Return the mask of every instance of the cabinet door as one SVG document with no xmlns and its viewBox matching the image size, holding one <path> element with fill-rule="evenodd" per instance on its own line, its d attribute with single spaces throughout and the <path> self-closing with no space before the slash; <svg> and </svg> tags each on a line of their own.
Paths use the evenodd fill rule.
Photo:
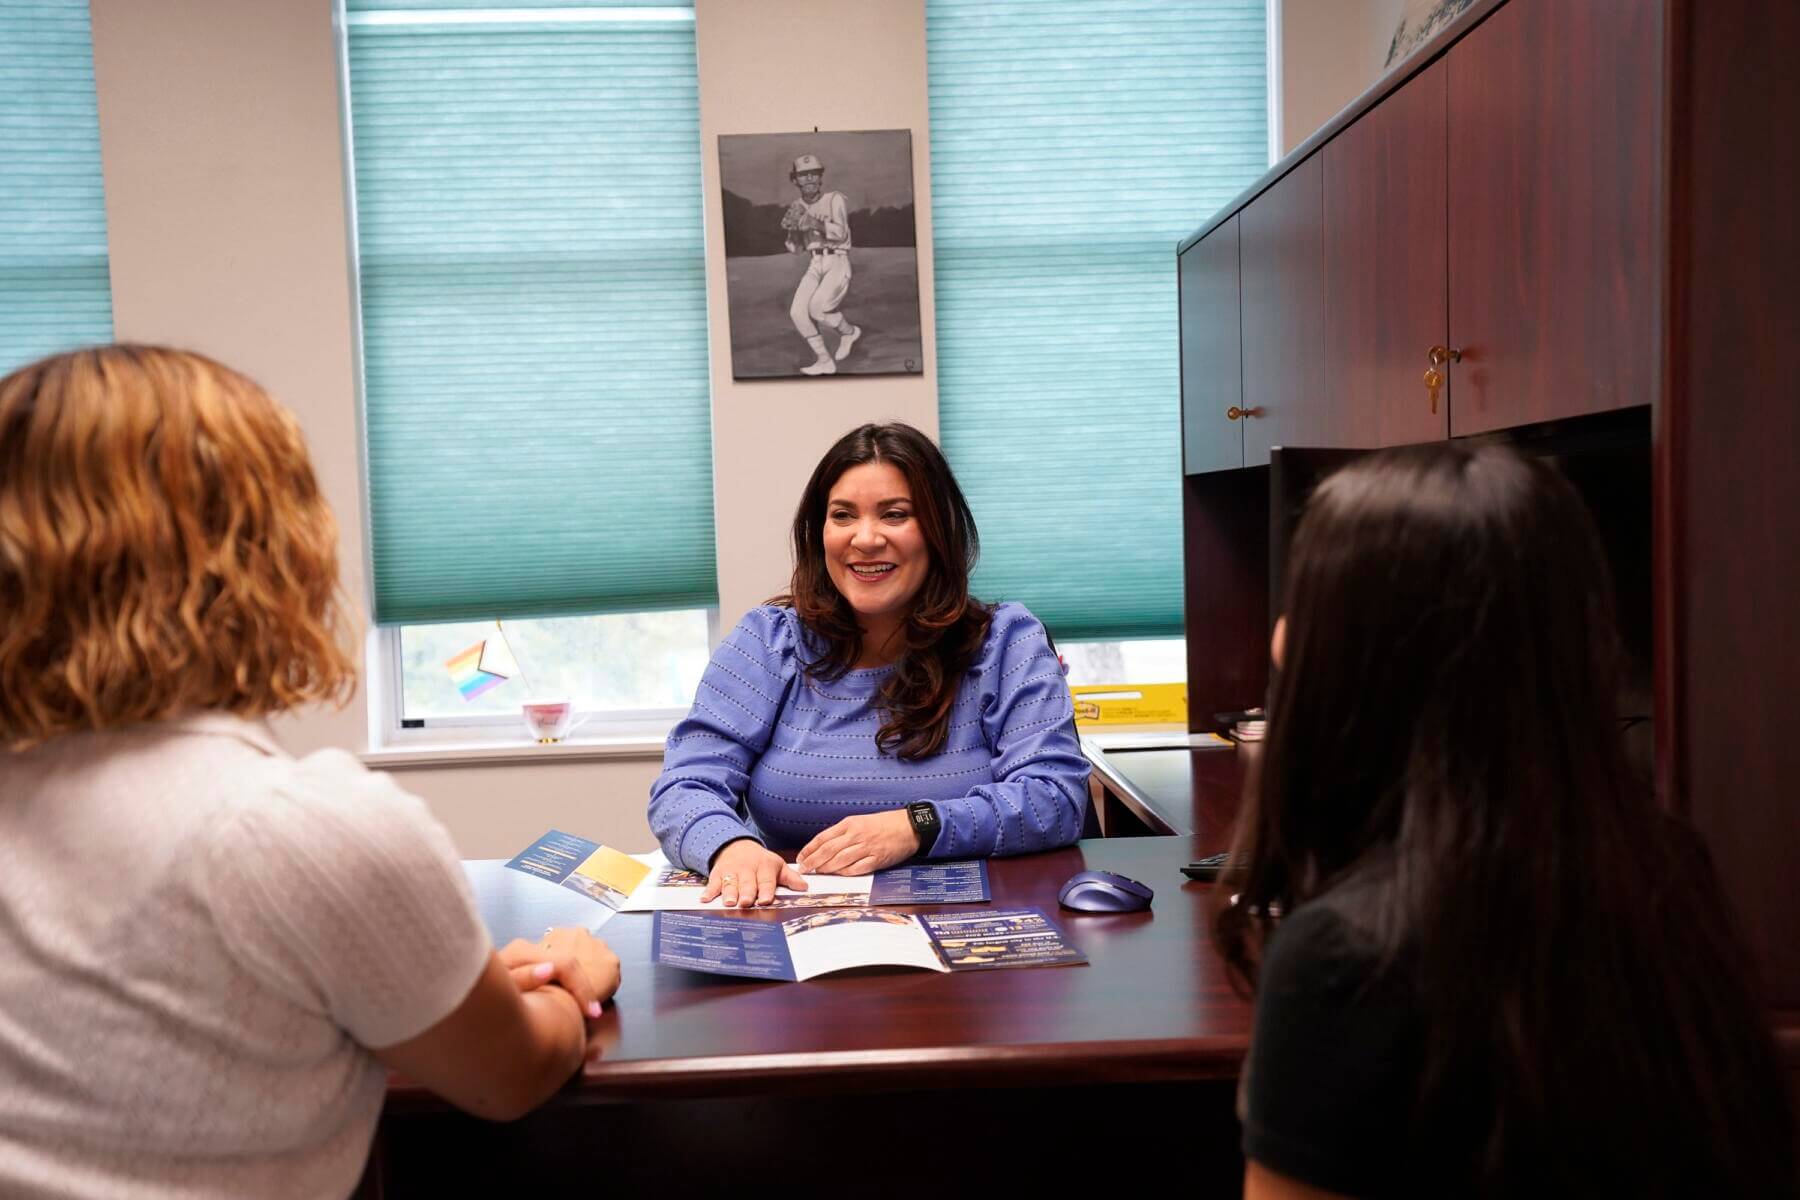
<svg viewBox="0 0 1800 1200">
<path fill-rule="evenodd" d="M 1327 393 L 1346 413 L 1352 446 L 1383 446 L 1443 439 L 1449 434 L 1451 368 L 1438 367 L 1442 381 L 1434 401 L 1425 381 L 1430 349 L 1446 342 L 1446 70 L 1441 59 L 1349 126 L 1323 148 Z"/>
<path fill-rule="evenodd" d="M 1234 216 L 1179 256 L 1179 280 L 1182 426 L 1184 475 L 1241 467 L 1244 463 L 1242 421 L 1227 418 L 1228 411 L 1242 404 L 1242 366 L 1240 336 L 1239 255 L 1238 219 Z"/>
<path fill-rule="evenodd" d="M 1241 245 L 1244 404 L 1251 412 L 1244 420 L 1244 465 L 1267 465 L 1272 445 L 1335 446 L 1352 444 L 1344 414 L 1328 402 L 1321 383 L 1324 333 L 1321 158 L 1314 153 L 1255 199 L 1239 213 Z"/>
<path fill-rule="evenodd" d="M 1453 375 L 1452 434 L 1460 435 L 1652 402 L 1657 361 L 1658 258 L 1653 241 L 1658 198 L 1658 130 L 1661 124 L 1661 4 L 1650 0 L 1580 3 L 1563 0 L 1511 0 L 1448 51 L 1449 217 L 1449 327 L 1452 346 L 1462 351 Z"/>
</svg>

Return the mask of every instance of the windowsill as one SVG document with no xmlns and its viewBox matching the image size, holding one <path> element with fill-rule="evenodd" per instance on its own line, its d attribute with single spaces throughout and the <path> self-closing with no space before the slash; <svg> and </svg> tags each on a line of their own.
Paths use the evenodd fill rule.
<svg viewBox="0 0 1800 1200">
<path fill-rule="evenodd" d="M 435 741 L 372 747 L 358 756 L 368 767 L 384 769 L 429 768 L 468 765 L 516 765 L 522 763 L 560 763 L 594 760 L 659 760 L 664 753 L 665 738 L 638 733 L 615 737 L 572 737 L 558 744 L 542 745 L 518 739 L 474 739 L 466 741 Z"/>
</svg>

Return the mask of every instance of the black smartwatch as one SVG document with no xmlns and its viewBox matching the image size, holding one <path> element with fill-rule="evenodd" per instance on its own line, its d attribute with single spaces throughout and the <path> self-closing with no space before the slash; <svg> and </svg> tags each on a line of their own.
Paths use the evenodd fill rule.
<svg viewBox="0 0 1800 1200">
<path fill-rule="evenodd" d="M 917 801 L 910 804 L 907 809 L 913 830 L 919 840 L 919 854 L 928 854 L 934 846 L 941 829 L 941 820 L 933 803 L 929 801 Z"/>
</svg>

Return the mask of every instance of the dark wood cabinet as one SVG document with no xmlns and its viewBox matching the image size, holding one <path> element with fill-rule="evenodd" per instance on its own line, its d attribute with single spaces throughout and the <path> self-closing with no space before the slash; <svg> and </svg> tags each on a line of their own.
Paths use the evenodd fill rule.
<svg viewBox="0 0 1800 1200">
<path fill-rule="evenodd" d="M 1325 391 L 1341 416 L 1344 441 L 1299 440 L 1306 445 L 1384 446 L 1442 439 L 1450 433 L 1452 367 L 1436 368 L 1441 381 L 1434 398 L 1426 382 L 1431 348 L 1446 345 L 1446 68 L 1440 59 L 1323 147 L 1324 220 Z"/>
<path fill-rule="evenodd" d="M 1229 415 L 1242 407 L 1242 366 L 1240 332 L 1239 241 L 1236 217 L 1179 258 L 1180 362 L 1184 475 L 1244 466 L 1242 421 Z"/>
<path fill-rule="evenodd" d="M 1659 290 L 1654 227 L 1657 220 L 1662 53 L 1660 5 L 1643 2 L 1594 4 L 1525 0 L 1504 5 L 1448 51 L 1436 69 L 1448 67 L 1448 282 L 1450 339 L 1463 357 L 1453 367 L 1452 434 L 1463 435 L 1650 403 L 1660 368 L 1656 346 Z"/>
<path fill-rule="evenodd" d="M 1656 429 L 1659 785 L 1703 832 L 1759 962 L 1771 1002 L 1791 1016 L 1790 1044 L 1800 1041 L 1800 949 L 1793 893 L 1800 871 L 1800 743 L 1792 724 L 1800 700 L 1800 395 L 1793 361 L 1800 337 L 1800 224 L 1794 217 L 1800 186 L 1800 5 L 1681 0 L 1671 5 L 1668 163 L 1666 362 Z"/>
<path fill-rule="evenodd" d="M 1244 466 L 1266 466 L 1272 445 L 1293 444 L 1343 445 L 1349 436 L 1336 406 L 1329 403 L 1323 383 L 1324 295 L 1321 285 L 1324 258 L 1322 240 L 1322 159 L 1316 154 L 1298 164 L 1239 214 L 1244 395 Z"/>
<path fill-rule="evenodd" d="M 1651 634 L 1655 757 L 1659 793 L 1702 831 L 1757 957 L 1772 1006 L 1789 1014 L 1787 1041 L 1800 1046 L 1800 953 L 1789 897 L 1800 861 L 1800 744 L 1786 726 L 1800 687 L 1800 468 L 1800 399 L 1790 363 L 1800 339 L 1800 225 L 1792 215 L 1800 183 L 1800 5 L 1701 0 L 1473 0 L 1465 12 L 1182 244 L 1183 288 L 1193 289 L 1220 233 L 1241 244 L 1242 406 L 1265 410 L 1243 429 L 1243 469 L 1211 469 L 1190 456 L 1184 483 L 1190 714 L 1194 729 L 1210 728 L 1210 714 L 1257 702 L 1265 676 L 1271 511 L 1268 446 L 1364 447 L 1471 434 L 1545 443 L 1647 424 L 1653 469 L 1629 453 L 1630 473 L 1609 475 L 1616 519 L 1654 510 L 1651 583 L 1618 570 Z M 1448 364 L 1440 414 L 1431 422 L 1422 380 L 1434 334 L 1461 358 Z"/>
</svg>

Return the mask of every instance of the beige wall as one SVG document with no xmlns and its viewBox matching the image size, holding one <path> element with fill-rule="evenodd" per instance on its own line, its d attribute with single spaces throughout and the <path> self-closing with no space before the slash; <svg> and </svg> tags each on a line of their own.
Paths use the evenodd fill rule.
<svg viewBox="0 0 1800 1200">
<path fill-rule="evenodd" d="M 177 344 L 206 352 L 253 375 L 300 415 L 328 498 L 339 516 L 347 592 L 359 606 L 365 595 L 363 525 L 338 56 L 331 0 L 91 0 L 117 337 Z M 852 423 L 895 415 L 937 429 L 930 253 L 920 260 L 926 367 L 924 377 L 734 384 L 730 380 L 716 168 L 716 134 L 800 129 L 912 128 L 921 247 L 930 247 L 923 0 L 699 0 L 698 19 L 709 270 L 721 619 L 728 627 L 744 609 L 781 587 L 787 571 L 785 533 L 794 500 L 820 450 Z M 661 756 L 653 749 L 637 759 L 405 768 L 398 777 L 431 804 L 467 856 L 507 856 L 552 825 L 635 850 L 651 847 L 643 806 Z M 329 744 L 360 750 L 368 744 L 367 688 L 341 713 L 310 712 L 280 722 L 278 733 L 297 753 Z M 824 55 L 794 31 L 831 27 L 833 54 Z"/>
<path fill-rule="evenodd" d="M 923 0 L 696 0 L 707 231 L 715 474 L 715 511 L 719 556 L 721 624 L 727 629 L 749 608 L 784 588 L 791 562 L 786 535 L 799 492 L 821 454 L 839 435 L 858 423 L 898 417 L 936 436 L 937 416 L 930 219 L 928 111 Z M 823 130 L 912 129 L 924 358 L 921 376 L 737 382 L 731 379 L 717 152 L 719 134 L 799 131 L 816 127 Z M 820 39 L 808 40 L 803 31 L 820 31 Z"/>
<path fill-rule="evenodd" d="M 1281 129 L 1280 154 L 1285 155 L 1380 77 L 1391 39 L 1399 19 L 1404 0 L 1279 0 Z"/>
</svg>

